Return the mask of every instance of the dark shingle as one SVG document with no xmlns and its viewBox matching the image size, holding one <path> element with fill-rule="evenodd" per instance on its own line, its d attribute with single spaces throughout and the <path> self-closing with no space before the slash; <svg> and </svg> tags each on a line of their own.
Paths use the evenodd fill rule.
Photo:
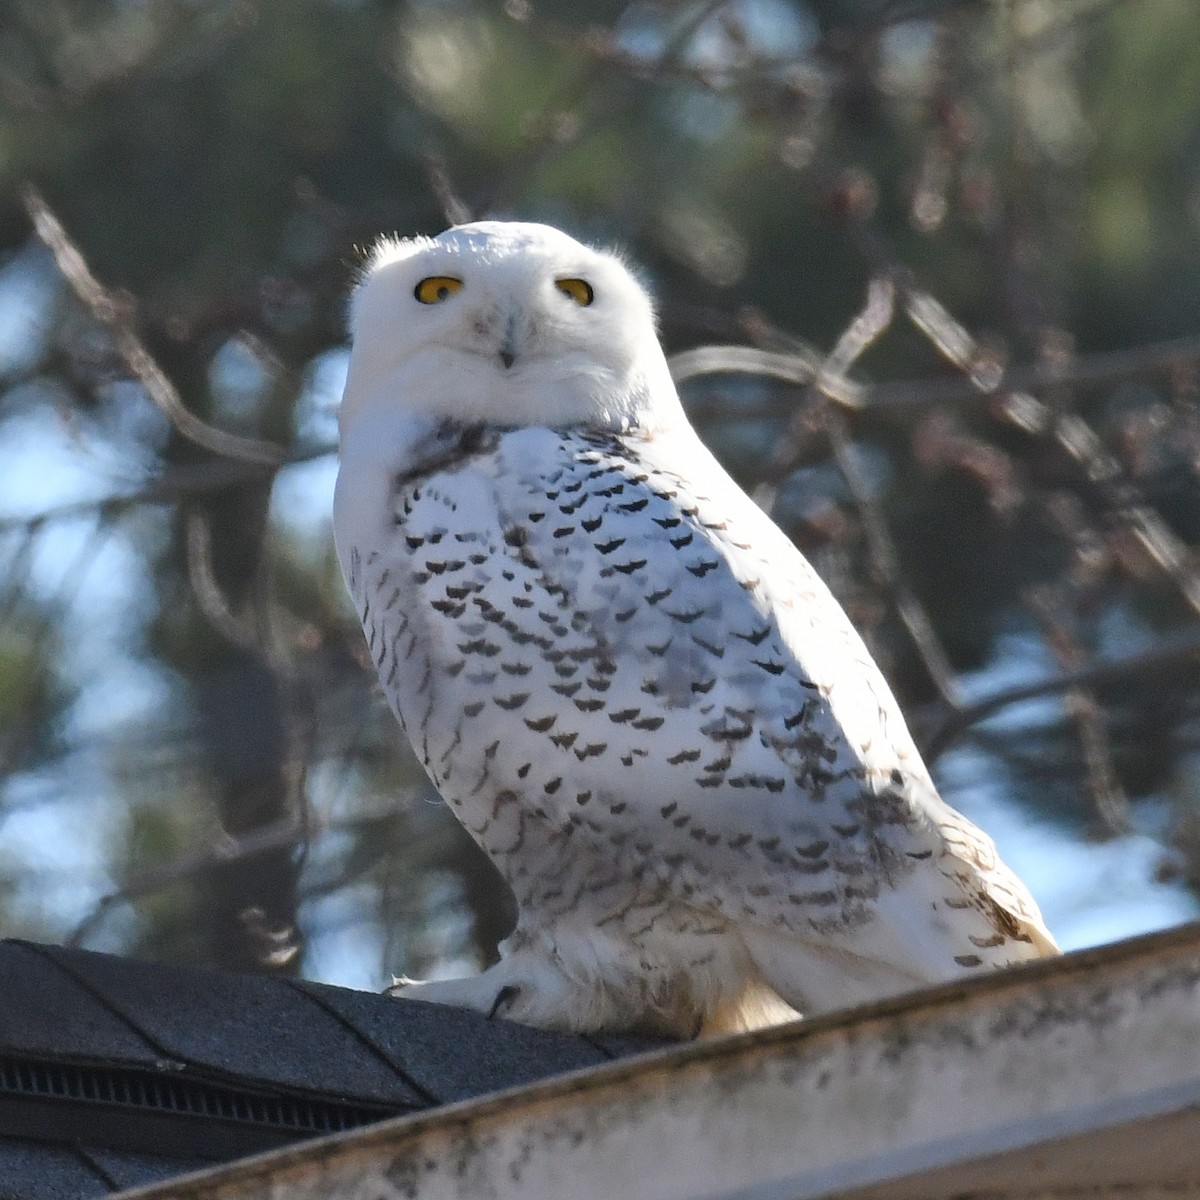
<svg viewBox="0 0 1200 1200">
<path fill-rule="evenodd" d="M 111 1179 L 112 1185 L 122 1190 L 167 1180 L 178 1175 L 199 1170 L 212 1165 L 211 1160 L 170 1158 L 157 1155 L 139 1154 L 84 1147 L 80 1153 Z"/>
<path fill-rule="evenodd" d="M 490 1020 L 472 1011 L 410 1000 L 393 999 L 314 984 L 296 984 L 297 989 L 304 990 L 340 1014 L 436 1102 L 444 1103 L 530 1082 L 554 1074 L 602 1063 L 610 1058 L 601 1048 L 579 1037 L 540 1030 L 502 1020 Z"/>
<path fill-rule="evenodd" d="M 39 949 L 97 996 L 167 1057 L 190 1066 L 202 1067 L 219 1075 L 249 1078 L 265 1084 L 405 1107 L 425 1107 L 427 1099 L 411 1087 L 381 1056 L 368 1052 L 362 1040 L 301 991 L 267 978 L 148 963 L 131 964 L 113 956 L 46 946 Z M 56 1019 L 70 1024 L 71 1013 L 61 1009 Z"/>
<path fill-rule="evenodd" d="M 0 1049 L 21 1054 L 84 1061 L 120 1061 L 126 1064 L 152 1067 L 161 1056 L 126 1024 L 34 947 L 12 942 L 0 942 Z"/>
<path fill-rule="evenodd" d="M 3 1138 L 0 1142 L 0 1200 L 85 1200 L 110 1194 L 112 1188 L 101 1172 L 92 1167 L 71 1148 L 15 1139 Z"/>
<path fill-rule="evenodd" d="M 183 1174 L 206 1162 L 224 1162 L 269 1147 L 519 1085 L 654 1046 L 652 1042 L 615 1037 L 587 1038 L 542 1031 L 463 1010 L 313 984 L 132 961 L 75 949 L 0 941 L 0 1200 L 81 1200 Z"/>
<path fill-rule="evenodd" d="M 611 1058 L 621 1058 L 662 1048 L 672 1043 L 657 1037 L 646 1035 L 622 1034 L 597 1034 L 586 1036 L 589 1042 L 599 1047 Z"/>
</svg>

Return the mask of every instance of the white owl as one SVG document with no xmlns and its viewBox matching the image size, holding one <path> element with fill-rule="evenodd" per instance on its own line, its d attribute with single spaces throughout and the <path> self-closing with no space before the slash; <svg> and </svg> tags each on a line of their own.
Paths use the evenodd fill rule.
<svg viewBox="0 0 1200 1200">
<path fill-rule="evenodd" d="M 341 413 L 341 460 L 335 502 L 336 547 L 388 700 L 436 787 L 514 889 L 520 916 L 497 964 L 473 978 L 398 985 L 395 992 L 565 1030 L 652 1029 L 685 1036 L 754 1027 L 1057 952 L 1033 900 L 982 833 L 938 797 L 887 685 L 836 601 L 790 541 L 726 474 L 687 422 L 657 339 L 650 299 L 620 259 L 540 224 L 483 222 L 377 247 L 352 306 L 353 350 Z"/>
</svg>

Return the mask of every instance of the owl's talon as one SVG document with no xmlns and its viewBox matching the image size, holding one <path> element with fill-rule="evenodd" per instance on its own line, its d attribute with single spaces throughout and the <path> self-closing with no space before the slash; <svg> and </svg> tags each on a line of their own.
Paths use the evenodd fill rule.
<svg viewBox="0 0 1200 1200">
<path fill-rule="evenodd" d="M 497 1017 L 503 1008 L 511 1006 L 520 994 L 521 989 L 517 986 L 509 984 L 502 987 L 497 993 L 494 1001 L 487 1015 L 490 1020 Z"/>
<path fill-rule="evenodd" d="M 391 984 L 384 989 L 384 994 L 393 997 L 399 997 L 403 995 L 406 990 L 420 982 L 402 975 L 397 976 L 393 974 Z"/>
</svg>

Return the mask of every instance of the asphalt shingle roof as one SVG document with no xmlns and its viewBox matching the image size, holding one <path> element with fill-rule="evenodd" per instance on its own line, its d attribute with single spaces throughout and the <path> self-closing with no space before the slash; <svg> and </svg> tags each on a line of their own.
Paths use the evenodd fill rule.
<svg viewBox="0 0 1200 1200">
<path fill-rule="evenodd" d="M 87 951 L 15 941 L 0 943 L 0 1200 L 57 1200 L 106 1194 L 321 1133 L 337 1131 L 595 1065 L 655 1045 L 632 1038 L 586 1038 L 541 1031 L 468 1012 L 315 984 L 132 961 Z"/>
</svg>

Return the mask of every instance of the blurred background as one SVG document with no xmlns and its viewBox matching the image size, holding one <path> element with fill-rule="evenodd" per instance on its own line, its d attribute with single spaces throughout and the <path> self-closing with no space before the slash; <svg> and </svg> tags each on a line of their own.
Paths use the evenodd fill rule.
<svg viewBox="0 0 1200 1200">
<path fill-rule="evenodd" d="M 363 251 L 380 232 L 428 233 L 483 214 L 542 220 L 625 250 L 645 270 L 690 413 L 718 456 L 812 558 L 863 631 L 898 693 L 948 799 L 993 834 L 1067 948 L 1093 944 L 1200 915 L 1200 6 L 1183 0 L 9 0 L 0 8 L 0 934 L 378 988 L 391 975 L 461 974 L 489 960 L 513 917 L 503 886 L 428 787 L 381 700 L 333 556 L 329 522 L 348 295 Z"/>
</svg>

